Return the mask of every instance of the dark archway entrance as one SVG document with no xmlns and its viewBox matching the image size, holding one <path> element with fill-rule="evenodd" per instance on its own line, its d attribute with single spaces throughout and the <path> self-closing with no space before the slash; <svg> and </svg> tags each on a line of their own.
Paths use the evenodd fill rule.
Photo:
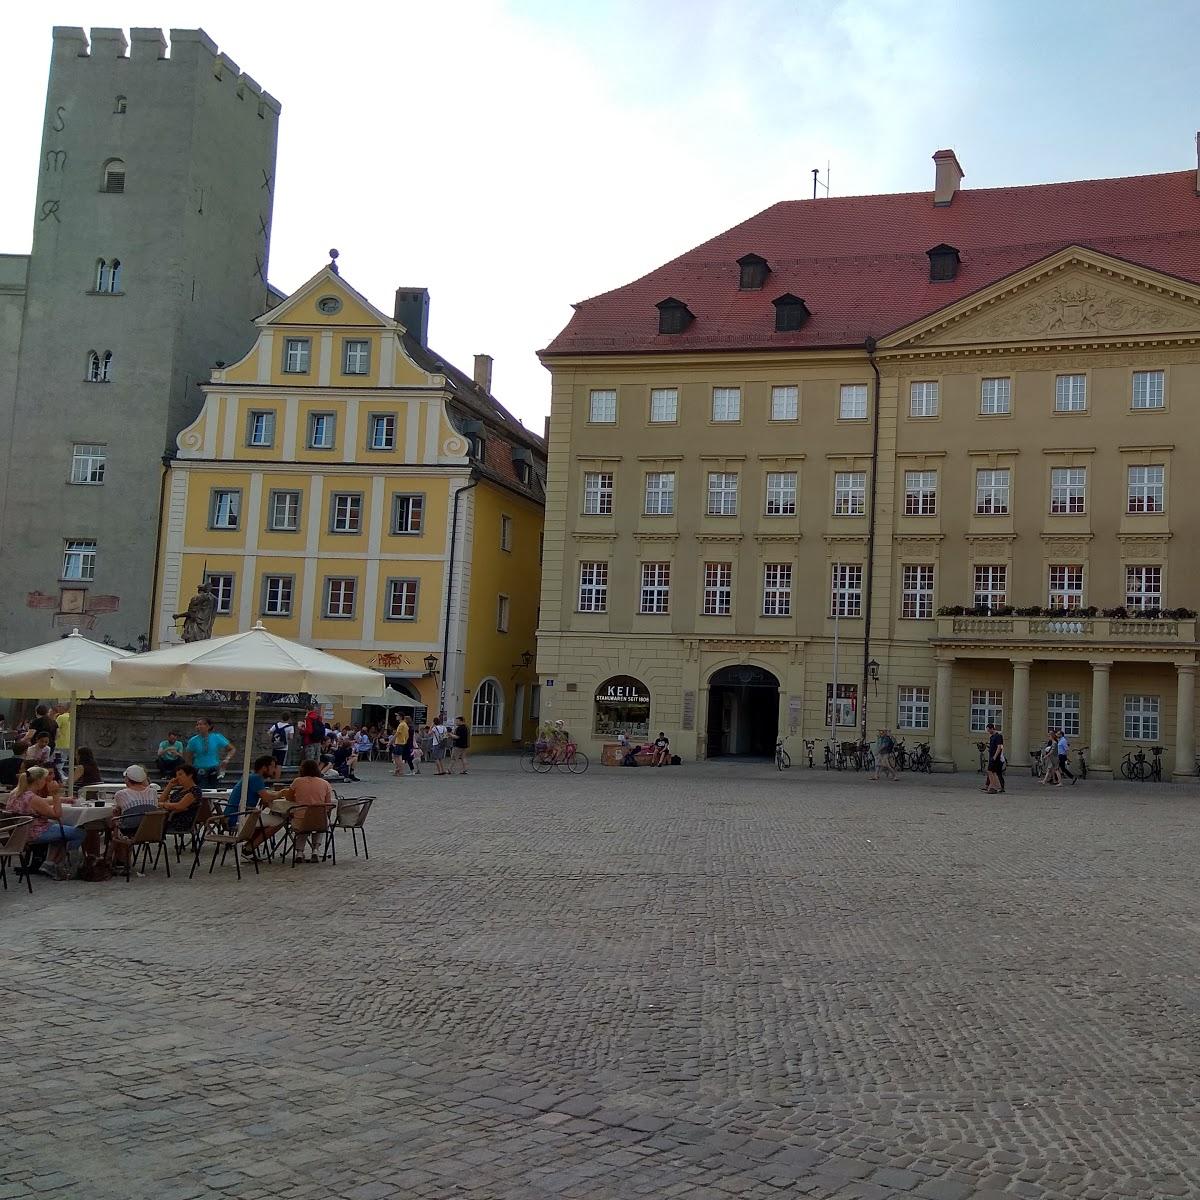
<svg viewBox="0 0 1200 1200">
<path fill-rule="evenodd" d="M 738 756 L 769 757 L 773 754 L 778 730 L 779 681 L 772 673 L 756 666 L 743 665 L 723 668 L 714 673 L 709 680 L 707 730 L 707 757 Z"/>
</svg>

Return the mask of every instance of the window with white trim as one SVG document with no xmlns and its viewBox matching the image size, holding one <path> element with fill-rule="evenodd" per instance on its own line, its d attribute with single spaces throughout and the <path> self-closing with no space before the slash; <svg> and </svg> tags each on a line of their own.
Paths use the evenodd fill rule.
<svg viewBox="0 0 1200 1200">
<path fill-rule="evenodd" d="M 707 514 L 711 516 L 735 516 L 737 512 L 738 486 L 738 474 L 734 472 L 709 472 L 707 478 Z"/>
<path fill-rule="evenodd" d="M 262 585 L 262 612 L 263 616 L 285 617 L 290 616 L 292 611 L 294 584 L 294 577 L 290 575 L 264 575 Z"/>
<path fill-rule="evenodd" d="M 424 494 L 393 494 L 391 531 L 393 535 L 416 535 L 421 533 L 423 528 L 423 520 Z"/>
<path fill-rule="evenodd" d="M 396 443 L 396 436 L 397 418 L 395 414 L 371 414 L 369 421 L 369 436 L 368 445 L 371 450 L 382 451 L 391 451 L 395 449 Z"/>
<path fill-rule="evenodd" d="M 611 515 L 613 511 L 614 489 L 614 475 L 610 472 L 586 472 L 584 478 L 583 515 Z"/>
<path fill-rule="evenodd" d="M 904 564 L 902 568 L 902 614 L 903 619 L 923 620 L 932 619 L 934 607 L 934 566 L 930 564 Z"/>
<path fill-rule="evenodd" d="M 601 613 L 607 611 L 608 563 L 598 561 L 580 562 L 578 610 L 585 613 L 590 612 Z"/>
<path fill-rule="evenodd" d="M 347 534 L 357 534 L 362 532 L 362 493 L 352 492 L 336 492 L 331 494 L 330 511 L 330 531 L 334 533 Z"/>
<path fill-rule="evenodd" d="M 1076 412 L 1085 411 L 1087 406 L 1086 387 L 1086 376 L 1081 374 L 1056 375 L 1055 388 L 1055 412 Z"/>
<path fill-rule="evenodd" d="M 917 730 L 928 730 L 930 726 L 931 707 L 930 700 L 930 688 L 926 686 L 900 686 L 898 690 L 896 723 L 898 728 Z"/>
<path fill-rule="evenodd" d="M 938 474 L 936 470 L 905 471 L 905 490 L 904 511 L 907 516 L 932 516 L 937 514 Z"/>
<path fill-rule="evenodd" d="M 419 580 L 412 578 L 394 578 L 388 580 L 385 610 L 385 618 L 389 620 L 416 620 L 418 610 Z"/>
<path fill-rule="evenodd" d="M 798 386 L 792 385 L 772 386 L 771 397 L 771 421 L 798 421 L 799 391 Z"/>
<path fill-rule="evenodd" d="M 1078 467 L 1051 469 L 1051 487 L 1050 510 L 1052 514 L 1083 514 L 1086 510 L 1086 468 Z"/>
<path fill-rule="evenodd" d="M 702 614 L 710 616 L 727 616 L 731 614 L 732 591 L 732 564 L 727 562 L 705 562 L 704 567 L 704 582 L 702 606 Z"/>
<path fill-rule="evenodd" d="M 670 576 L 670 562 L 643 562 L 641 566 L 640 612 L 644 614 L 664 614 L 669 612 Z"/>
<path fill-rule="evenodd" d="M 368 375 L 370 368 L 370 341 L 363 339 L 348 339 L 343 342 L 343 375 Z"/>
<path fill-rule="evenodd" d="M 910 383 L 910 416 L 916 418 L 923 418 L 936 417 L 939 411 L 939 384 L 935 381 L 919 381 Z"/>
<path fill-rule="evenodd" d="M 1007 377 L 985 378 L 981 380 L 981 392 L 980 411 L 982 415 L 1007 415 L 1011 413 L 1011 379 Z"/>
<path fill-rule="evenodd" d="M 1081 731 L 1080 704 L 1080 694 L 1076 692 L 1049 691 L 1046 696 L 1046 729 L 1061 729 L 1067 737 L 1078 737 Z"/>
<path fill-rule="evenodd" d="M 1129 514 L 1154 513 L 1163 513 L 1165 505 L 1165 468 L 1161 465 L 1149 465 L 1128 467 L 1128 487 L 1127 510 Z"/>
<path fill-rule="evenodd" d="M 867 386 L 864 384 L 840 385 L 839 396 L 839 419 L 846 420 L 865 420 L 867 416 Z"/>
<path fill-rule="evenodd" d="M 313 412 L 308 415 L 308 433 L 307 444 L 309 449 L 334 449 L 335 443 L 336 417 L 334 413 L 322 412 Z"/>
<path fill-rule="evenodd" d="M 268 448 L 273 446 L 275 434 L 275 413 L 271 411 L 251 411 L 247 418 L 247 436 L 246 440 L 249 447 Z"/>
<path fill-rule="evenodd" d="M 122 267 L 120 260 L 115 259 L 110 262 L 100 258 L 97 262 L 94 290 L 99 293 L 120 294 L 121 273 Z"/>
<path fill-rule="evenodd" d="M 1154 608 L 1161 608 L 1163 599 L 1162 588 L 1162 568 L 1158 565 L 1127 565 L 1125 569 L 1125 607 L 1135 610 Z"/>
<path fill-rule="evenodd" d="M 325 584 L 325 603 L 324 616 L 328 619 L 345 619 L 354 617 L 357 588 L 357 579 L 353 577 L 327 577 Z"/>
<path fill-rule="evenodd" d="M 592 389 L 589 394 L 589 422 L 595 424 L 615 424 L 617 417 L 617 393 L 615 389 Z"/>
<path fill-rule="evenodd" d="M 1007 564 L 976 564 L 974 568 L 974 592 L 973 605 L 978 608 L 994 609 L 1007 605 Z"/>
<path fill-rule="evenodd" d="M 205 581 L 214 599 L 214 611 L 216 615 L 230 615 L 233 610 L 233 603 L 235 580 L 234 574 L 223 572 L 211 572 L 206 574 Z"/>
<path fill-rule="evenodd" d="M 1156 695 L 1126 695 L 1124 699 L 1123 726 L 1124 740 L 1129 741 L 1140 741 L 1157 742 L 1160 735 L 1160 698 Z"/>
<path fill-rule="evenodd" d="M 1073 610 L 1083 608 L 1084 567 L 1078 564 L 1054 564 L 1049 567 L 1048 607 Z"/>
<path fill-rule="evenodd" d="M 97 541 L 93 539 L 69 539 L 64 542 L 64 553 L 61 579 L 73 581 L 93 581 L 95 576 L 97 553 Z"/>
<path fill-rule="evenodd" d="M 738 422 L 741 417 L 741 389 L 736 387 L 714 387 L 712 394 L 712 422 Z"/>
<path fill-rule="evenodd" d="M 1132 379 L 1132 409 L 1137 410 L 1160 409 L 1165 407 L 1165 370 L 1150 370 L 1148 371 L 1134 371 Z"/>
<path fill-rule="evenodd" d="M 503 694 L 496 680 L 488 677 L 477 686 L 472 702 L 472 733 L 479 735 L 496 734 L 500 732 L 503 722 Z"/>
<path fill-rule="evenodd" d="M 650 393 L 650 414 L 649 419 L 651 423 L 675 423 L 678 418 L 678 388 L 651 388 Z"/>
<path fill-rule="evenodd" d="M 501 514 L 500 521 L 500 548 L 504 551 L 511 552 L 513 543 L 513 519 L 509 515 Z"/>
<path fill-rule="evenodd" d="M 866 490 L 866 471 L 852 471 L 850 472 L 836 472 L 834 478 L 834 516 L 860 516 L 865 514 Z"/>
<path fill-rule="evenodd" d="M 103 484 L 105 479 L 106 463 L 106 444 L 74 444 L 72 454 L 71 483 L 93 485 Z"/>
<path fill-rule="evenodd" d="M 1003 708 L 1004 694 L 1002 690 L 982 689 L 972 689 L 970 694 L 969 727 L 971 733 L 984 733 L 990 723 L 998 730 L 1003 729 Z"/>
<path fill-rule="evenodd" d="M 841 617 L 857 617 L 861 615 L 862 599 L 862 582 L 863 566 L 859 563 L 834 563 L 831 567 L 831 598 L 830 615 Z"/>
<path fill-rule="evenodd" d="M 975 511 L 976 515 L 1005 515 L 1009 513 L 1011 477 L 1009 468 L 981 468 L 976 470 L 976 492 Z"/>
<path fill-rule="evenodd" d="M 510 608 L 510 596 L 503 594 L 497 595 L 496 625 L 497 631 L 504 633 L 509 632 Z"/>
<path fill-rule="evenodd" d="M 797 472 L 768 472 L 766 476 L 766 516 L 794 516 L 797 510 Z"/>
<path fill-rule="evenodd" d="M 113 351 L 107 350 L 102 353 L 93 350 L 88 353 L 86 381 L 91 382 L 111 382 L 113 377 Z"/>
<path fill-rule="evenodd" d="M 300 520 L 301 492 L 297 490 L 272 490 L 269 499 L 269 529 L 273 531 L 284 531 L 293 532 L 299 530 Z"/>
<path fill-rule="evenodd" d="M 307 373 L 310 368 L 311 342 L 309 338 L 286 338 L 284 342 L 283 373 Z"/>
<path fill-rule="evenodd" d="M 210 501 L 210 528 L 221 530 L 238 530 L 240 523 L 240 509 L 241 491 L 237 489 L 213 489 Z"/>
<path fill-rule="evenodd" d="M 644 511 L 645 515 L 656 516 L 673 515 L 675 511 L 675 472 L 648 472 L 645 477 L 645 494 Z"/>
<path fill-rule="evenodd" d="M 791 615 L 792 577 L 792 565 L 788 563 L 765 563 L 764 568 L 764 577 L 762 611 L 764 617 L 785 617 Z"/>
</svg>

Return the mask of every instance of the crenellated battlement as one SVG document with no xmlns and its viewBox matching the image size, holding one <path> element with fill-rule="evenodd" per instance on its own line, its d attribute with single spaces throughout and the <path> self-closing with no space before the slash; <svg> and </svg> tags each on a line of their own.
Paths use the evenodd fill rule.
<svg viewBox="0 0 1200 1200">
<path fill-rule="evenodd" d="M 53 30 L 53 55 L 56 60 L 87 58 L 105 60 L 128 59 L 132 61 L 168 61 L 195 66 L 207 64 L 216 80 L 232 82 L 239 99 L 254 101 L 260 117 L 269 111 L 277 115 L 281 112 L 280 102 L 240 69 L 234 60 L 220 51 L 215 42 L 201 29 L 169 29 L 169 40 L 162 29 L 150 27 L 131 27 L 128 40 L 122 28 L 92 27 L 89 32 L 80 27 L 56 26 Z"/>
</svg>

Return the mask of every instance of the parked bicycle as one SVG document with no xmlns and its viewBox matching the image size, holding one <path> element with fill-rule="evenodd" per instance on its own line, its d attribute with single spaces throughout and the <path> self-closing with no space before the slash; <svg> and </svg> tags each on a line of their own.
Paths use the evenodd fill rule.
<svg viewBox="0 0 1200 1200">
<path fill-rule="evenodd" d="M 775 752 L 775 763 L 777 770 L 782 771 L 791 766 L 791 760 L 789 755 L 784 746 L 784 742 L 782 738 L 778 738 L 776 743 Z"/>
<path fill-rule="evenodd" d="M 915 749 L 908 757 L 909 769 L 916 772 L 927 773 L 932 772 L 932 759 L 929 743 L 917 743 Z"/>
<path fill-rule="evenodd" d="M 1087 762 L 1084 754 L 1085 746 L 1077 746 L 1078 767 L 1077 774 L 1079 779 L 1086 779 L 1088 772 Z"/>
<path fill-rule="evenodd" d="M 907 751 L 903 739 L 894 739 L 892 755 L 893 765 L 897 771 L 911 768 L 911 754 Z"/>
<path fill-rule="evenodd" d="M 808 766 L 811 770 L 814 766 L 815 746 L 815 739 L 805 739 L 804 744 L 808 762 Z"/>
<path fill-rule="evenodd" d="M 979 758 L 979 762 L 978 773 L 987 773 L 988 759 L 987 755 L 988 747 L 988 743 L 982 741 L 975 743 Z"/>
<path fill-rule="evenodd" d="M 1134 752 L 1127 752 L 1122 761 L 1120 769 L 1123 778 L 1132 781 L 1161 781 L 1162 771 L 1161 756 L 1166 747 L 1156 746 L 1150 749 L 1154 759 L 1148 759 L 1144 750 L 1140 747 Z"/>
<path fill-rule="evenodd" d="M 1045 773 L 1044 747 L 1029 750 L 1031 761 L 1030 769 L 1032 778 L 1041 779 Z"/>
</svg>

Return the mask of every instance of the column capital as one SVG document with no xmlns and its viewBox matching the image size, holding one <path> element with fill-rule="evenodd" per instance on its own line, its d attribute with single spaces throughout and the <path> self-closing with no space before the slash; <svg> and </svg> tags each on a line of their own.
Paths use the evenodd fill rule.
<svg viewBox="0 0 1200 1200">
<path fill-rule="evenodd" d="M 1181 674 L 1185 674 L 1189 673 L 1194 674 L 1197 669 L 1197 663 L 1194 661 L 1177 661 L 1175 665 L 1177 672 Z"/>
<path fill-rule="evenodd" d="M 1114 664 L 1114 660 L 1089 660 L 1089 664 L 1094 671 L 1110 671 Z"/>
<path fill-rule="evenodd" d="M 1010 661 L 1014 671 L 1020 670 L 1026 672 L 1031 669 L 1033 658 L 1014 658 Z"/>
</svg>

